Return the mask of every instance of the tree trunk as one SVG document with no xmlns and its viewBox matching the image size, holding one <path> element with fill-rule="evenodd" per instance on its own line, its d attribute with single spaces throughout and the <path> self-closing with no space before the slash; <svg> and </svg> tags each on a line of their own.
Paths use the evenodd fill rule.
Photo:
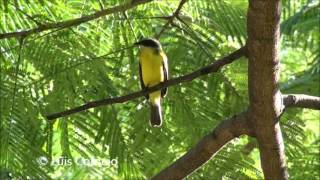
<svg viewBox="0 0 320 180">
<path fill-rule="evenodd" d="M 250 105 L 249 114 L 251 122 L 254 126 L 256 136 L 258 141 L 262 167 L 265 179 L 279 180 L 282 179 L 288 179 L 285 164 L 284 146 L 280 127 L 278 122 L 283 108 L 281 94 L 279 90 L 278 83 L 280 73 L 279 69 L 280 65 L 279 57 L 280 35 L 280 0 L 270 0 L 266 1 L 262 0 L 249 0 L 248 19 L 247 23 L 248 31 L 248 53 L 249 65 L 248 69 L 249 77 L 249 91 Z"/>
</svg>

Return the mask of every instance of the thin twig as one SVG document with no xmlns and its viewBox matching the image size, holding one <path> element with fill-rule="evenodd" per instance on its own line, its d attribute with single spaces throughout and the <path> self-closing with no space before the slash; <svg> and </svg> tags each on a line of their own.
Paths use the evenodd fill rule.
<svg viewBox="0 0 320 180">
<path fill-rule="evenodd" d="M 130 20 L 129 20 L 126 12 L 123 12 L 123 14 L 126 20 L 129 25 L 131 31 L 134 36 L 135 40 L 138 41 L 137 37 L 134 30 L 133 25 L 132 25 Z"/>
<path fill-rule="evenodd" d="M 37 25 L 41 25 L 42 24 L 33 17 L 26 12 L 21 9 L 20 8 L 15 6 L 16 10 L 17 10 L 25 16 L 32 21 Z"/>
<path fill-rule="evenodd" d="M 32 82 L 33 83 L 29 83 L 25 86 L 29 86 L 35 84 L 44 80 L 49 77 L 53 77 L 61 73 L 65 72 L 70 69 L 74 68 L 78 66 L 83 65 L 90 62 L 95 62 L 93 61 L 97 60 L 114 59 L 114 57 L 107 57 L 118 53 L 119 53 L 125 50 L 133 48 L 133 46 L 128 46 L 130 47 L 126 47 L 113 51 L 100 56 L 91 57 L 87 58 L 87 57 L 80 58 L 76 60 L 79 63 L 76 63 L 67 67 L 64 68 L 60 71 L 53 74 L 49 74 L 48 76 L 41 77 L 41 78 L 37 80 Z"/>
<path fill-rule="evenodd" d="M 34 42 L 34 41 L 42 38 L 57 32 L 61 30 L 64 30 L 62 29 L 55 29 L 53 30 L 48 32 L 40 36 L 38 36 L 32 39 L 29 38 L 24 40 L 24 45 L 28 45 L 29 43 Z M 20 45 L 18 45 L 13 47 L 12 47 L 8 49 L 4 49 L 3 51 L 0 51 L 1 54 L 4 53 L 8 52 L 20 47 Z"/>
<path fill-rule="evenodd" d="M 33 34 L 38 33 L 52 29 L 57 29 L 57 28 L 61 29 L 68 28 L 73 26 L 77 26 L 81 24 L 107 15 L 128 10 L 142 4 L 144 4 L 153 1 L 151 0 L 136 0 L 132 1 L 128 1 L 130 2 L 99 11 L 96 12 L 92 14 L 78 18 L 58 22 L 39 25 L 38 27 L 32 29 L 26 30 L 21 31 L 11 32 L 0 34 L 0 39 L 10 38 L 15 37 L 27 36 Z"/>
<path fill-rule="evenodd" d="M 169 17 L 167 22 L 166 23 L 162 28 L 159 33 L 154 36 L 157 39 L 159 39 L 163 32 L 168 28 L 171 23 L 172 25 L 173 20 L 177 17 L 178 17 L 181 10 L 183 6 L 186 2 L 188 0 L 181 0 L 178 7 L 173 14 Z"/>
</svg>

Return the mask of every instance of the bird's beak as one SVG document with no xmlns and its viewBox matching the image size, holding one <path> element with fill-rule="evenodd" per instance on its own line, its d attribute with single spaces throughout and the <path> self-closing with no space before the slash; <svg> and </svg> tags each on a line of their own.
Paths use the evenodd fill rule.
<svg viewBox="0 0 320 180">
<path fill-rule="evenodd" d="M 139 46 L 141 42 L 140 41 L 133 44 L 136 46 Z"/>
</svg>

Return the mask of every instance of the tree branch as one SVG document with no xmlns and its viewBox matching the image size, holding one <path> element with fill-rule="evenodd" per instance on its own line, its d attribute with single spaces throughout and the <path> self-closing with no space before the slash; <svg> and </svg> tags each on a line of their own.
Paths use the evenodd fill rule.
<svg viewBox="0 0 320 180">
<path fill-rule="evenodd" d="M 178 17 L 181 10 L 183 6 L 186 2 L 188 0 L 181 0 L 178 7 L 173 14 L 169 17 L 167 22 L 166 23 L 162 28 L 160 32 L 156 35 L 155 36 L 156 39 L 159 39 L 162 34 L 168 27 L 173 21 L 176 17 Z"/>
<path fill-rule="evenodd" d="M 320 110 L 320 97 L 312 96 L 301 94 L 290 94 L 286 95 L 283 95 L 283 102 L 286 108 L 287 107 L 294 107 L 307 108 L 311 109 Z"/>
<path fill-rule="evenodd" d="M 92 108 L 104 105 L 108 105 L 118 103 L 122 103 L 139 97 L 144 96 L 150 93 L 163 88 L 179 84 L 184 82 L 188 82 L 200 76 L 202 76 L 211 73 L 216 72 L 222 67 L 227 64 L 231 63 L 235 60 L 245 55 L 246 53 L 246 46 L 243 47 L 224 57 L 218 60 L 211 64 L 206 66 L 186 75 L 175 78 L 168 80 L 146 90 L 143 90 L 136 92 L 123 96 L 111 98 L 104 99 L 96 101 L 89 102 L 83 105 L 64 111 L 52 114 L 47 116 L 47 120 L 52 120 L 57 118 L 66 116 L 82 111 Z"/>
<path fill-rule="evenodd" d="M 135 7 L 139 5 L 147 3 L 153 1 L 151 0 L 132 0 L 127 3 L 99 11 L 96 12 L 90 15 L 85 16 L 78 18 L 58 22 L 39 25 L 38 27 L 32 29 L 14 32 L 12 32 L 0 34 L 0 39 L 10 38 L 15 37 L 20 37 L 27 36 L 33 34 L 38 33 L 52 29 L 61 29 L 68 28 L 74 26 L 76 26 L 89 21 L 111 14 L 119 12 L 122 12 Z"/>
<path fill-rule="evenodd" d="M 285 163 L 285 157 L 284 144 L 280 125 L 278 122 L 282 112 L 282 97 L 279 89 L 280 65 L 279 51 L 280 37 L 280 30 L 281 0 L 259 1 L 261 0 L 249 0 L 249 6 L 247 15 L 248 49 L 248 72 L 249 100 L 250 104 L 249 111 L 249 119 L 253 125 L 257 140 L 260 153 L 261 165 L 264 174 L 264 178 L 268 180 L 288 180 L 288 175 Z"/>
<path fill-rule="evenodd" d="M 233 139 L 240 136 L 245 134 L 250 135 L 251 133 L 248 127 L 247 122 L 247 111 L 233 117 L 222 122 L 209 134 L 203 137 L 194 147 L 168 167 L 163 170 L 158 174 L 152 178 L 153 180 L 174 179 L 182 179 L 196 170 L 204 164 L 216 153 L 226 144 Z"/>
</svg>

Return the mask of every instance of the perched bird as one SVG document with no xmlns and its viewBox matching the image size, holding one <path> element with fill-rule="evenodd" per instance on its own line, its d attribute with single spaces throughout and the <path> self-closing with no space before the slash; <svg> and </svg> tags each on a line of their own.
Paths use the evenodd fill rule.
<svg viewBox="0 0 320 180">
<path fill-rule="evenodd" d="M 154 86 L 168 79 L 168 67 L 167 56 L 163 51 L 160 42 L 154 39 L 148 38 L 139 41 L 134 44 L 140 46 L 139 63 L 139 71 L 141 88 L 144 89 Z M 162 98 L 167 94 L 167 88 L 150 93 L 146 97 L 149 101 L 151 114 L 150 118 L 150 122 L 151 126 L 156 127 L 160 127 L 162 123 L 161 102 Z"/>
</svg>

